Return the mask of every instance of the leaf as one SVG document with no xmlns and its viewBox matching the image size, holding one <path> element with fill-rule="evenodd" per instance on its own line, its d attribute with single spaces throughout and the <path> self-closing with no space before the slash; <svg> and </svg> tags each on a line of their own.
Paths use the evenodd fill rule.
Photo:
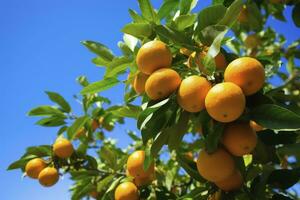
<svg viewBox="0 0 300 200">
<path fill-rule="evenodd" d="M 123 178 L 124 177 L 119 177 L 119 178 L 115 180 L 111 183 L 109 187 L 106 191 L 103 198 L 101 199 L 106 199 L 107 195 L 115 189 L 119 184 Z"/>
<path fill-rule="evenodd" d="M 145 19 L 141 16 L 135 11 L 131 9 L 129 9 L 129 13 L 131 17 L 135 23 L 141 23 L 145 22 Z"/>
<path fill-rule="evenodd" d="M 131 35 L 125 33 L 123 37 L 123 39 L 126 45 L 130 48 L 133 53 L 135 49 L 135 47 L 136 47 L 138 43 L 138 39 L 135 37 Z"/>
<path fill-rule="evenodd" d="M 51 156 L 52 152 L 52 147 L 49 145 L 41 145 L 39 146 L 35 146 L 29 147 L 26 149 L 26 153 L 23 155 L 34 155 L 38 157 L 40 157 Z"/>
<path fill-rule="evenodd" d="M 184 15 L 190 12 L 193 7 L 193 5 L 194 1 L 192 0 L 181 0 L 180 3 L 180 7 L 179 5 L 180 9 L 180 15 Z"/>
<path fill-rule="evenodd" d="M 268 179 L 267 183 L 271 185 L 275 188 L 286 190 L 294 185 L 299 181 L 300 177 L 300 168 L 297 168 L 293 169 L 281 169 L 272 171 Z"/>
<path fill-rule="evenodd" d="M 104 45 L 100 43 L 92 41 L 88 41 L 88 40 L 86 41 L 82 41 L 81 43 L 85 46 L 92 52 L 96 54 L 107 61 L 112 61 L 114 57 L 114 56 L 111 50 Z"/>
<path fill-rule="evenodd" d="M 152 157 L 158 157 L 156 156 L 160 153 L 159 152 L 165 144 L 167 144 L 169 136 L 172 132 L 171 130 L 174 130 L 171 128 L 168 128 L 164 129 L 161 133 L 160 132 L 154 140 L 151 146 L 151 149 L 150 149 Z"/>
<path fill-rule="evenodd" d="M 59 94 L 54 92 L 46 91 L 46 93 L 50 99 L 52 101 L 56 103 L 61 107 L 63 111 L 69 113 L 71 110 L 71 108 L 68 102 Z"/>
<path fill-rule="evenodd" d="M 224 16 L 226 12 L 226 7 L 221 4 L 216 5 L 212 6 L 203 9 L 203 10 L 199 12 L 198 17 L 198 21 L 197 32 L 199 33 L 205 28 L 211 25 L 216 25 Z"/>
<path fill-rule="evenodd" d="M 150 0 L 138 0 L 142 15 L 146 20 L 154 22 L 156 21 L 156 14 L 150 2 Z"/>
<path fill-rule="evenodd" d="M 211 46 L 211 45 L 214 41 L 220 34 L 225 33 L 223 32 L 229 29 L 225 26 L 219 25 L 212 25 L 207 27 L 202 30 L 199 36 L 203 44 L 208 45 L 206 46 Z"/>
<path fill-rule="evenodd" d="M 294 24 L 298 27 L 300 27 L 300 4 L 299 2 L 293 7 L 292 14 L 292 18 L 294 22 Z"/>
<path fill-rule="evenodd" d="M 90 94 L 95 93 L 101 92 L 105 90 L 109 89 L 114 86 L 118 84 L 119 82 L 119 80 L 115 78 L 106 78 L 102 80 L 97 82 L 92 83 L 85 87 L 81 92 L 82 95 Z"/>
<path fill-rule="evenodd" d="M 79 129 L 83 127 L 85 123 L 89 120 L 89 117 L 87 116 L 84 116 L 77 118 L 72 125 L 68 128 L 67 133 L 69 139 L 74 139 L 74 138 L 76 134 L 79 130 Z"/>
<path fill-rule="evenodd" d="M 228 7 L 224 16 L 218 23 L 218 25 L 224 25 L 230 27 L 234 24 L 237 19 L 239 15 L 243 5 L 243 1 L 241 0 L 236 0 Z"/>
<path fill-rule="evenodd" d="M 46 106 L 40 106 L 29 111 L 28 114 L 30 116 L 45 116 L 54 115 L 65 116 L 62 111 L 58 110 L 57 108 L 45 105 Z"/>
<path fill-rule="evenodd" d="M 117 157 L 115 153 L 110 147 L 102 146 L 100 152 L 99 151 L 100 155 L 100 156 L 103 162 L 107 163 L 107 164 L 110 168 L 115 169 L 117 161 Z"/>
<path fill-rule="evenodd" d="M 130 105 L 127 105 L 123 106 L 116 106 L 115 109 L 112 110 L 108 109 L 112 113 L 117 116 L 122 117 L 134 118 L 137 119 L 139 115 L 142 110 L 140 106 Z"/>
<path fill-rule="evenodd" d="M 195 200 L 193 199 L 202 200 L 202 199 L 205 200 L 208 198 L 205 196 L 204 197 L 202 193 L 208 189 L 205 187 L 198 187 L 192 190 L 188 193 L 186 195 L 182 196 L 179 198 L 177 199 L 180 200 Z"/>
<path fill-rule="evenodd" d="M 224 125 L 221 123 L 217 123 L 213 125 L 213 126 L 207 135 L 205 139 L 206 149 L 208 153 L 213 153 L 218 147 L 218 145 L 223 133 Z"/>
<path fill-rule="evenodd" d="M 110 186 L 111 181 L 113 181 L 114 177 L 114 175 L 109 175 L 107 176 L 101 180 L 97 183 L 97 192 L 102 192 L 109 184 Z"/>
<path fill-rule="evenodd" d="M 263 143 L 267 145 L 271 145 L 288 144 L 294 144 L 297 140 L 298 134 L 294 132 L 289 132 L 281 131 L 277 133 L 271 130 L 264 130 L 259 132 L 258 136 Z"/>
<path fill-rule="evenodd" d="M 39 125 L 47 127 L 55 127 L 59 126 L 64 125 L 66 124 L 65 119 L 67 117 L 58 115 L 54 115 L 46 118 L 43 118 L 36 122 L 37 125 Z"/>
<path fill-rule="evenodd" d="M 169 15 L 172 11 L 176 9 L 179 4 L 179 0 L 166 0 L 166 2 L 165 0 L 160 8 L 159 7 L 158 13 L 158 17 L 160 20 L 164 18 Z"/>
<path fill-rule="evenodd" d="M 122 30 L 122 32 L 123 32 L 130 35 L 137 37 L 142 37 L 142 38 L 151 36 L 152 32 L 152 29 L 150 24 L 146 23 L 132 23 L 125 25 Z"/>
<path fill-rule="evenodd" d="M 278 130 L 295 130 L 300 129 L 300 116 L 291 111 L 287 109 L 274 104 L 263 104 L 251 110 L 250 113 L 251 120 L 255 121 L 257 123 L 266 128 Z"/>
<path fill-rule="evenodd" d="M 197 17 L 197 15 L 196 14 L 193 14 L 189 15 L 182 15 L 176 18 L 175 23 L 178 30 L 181 31 L 188 27 L 192 26 L 192 24 L 193 26 L 195 21 Z"/>
<path fill-rule="evenodd" d="M 104 77 L 106 78 L 110 78 L 116 77 L 119 73 L 123 73 L 132 62 L 132 59 L 128 58 L 129 57 L 121 56 L 123 57 L 118 57 L 113 59 L 113 61 L 108 64 L 110 65 L 107 65 L 106 72 Z"/>
<path fill-rule="evenodd" d="M 198 173 L 196 162 L 192 161 L 188 159 L 183 155 L 179 153 L 177 153 L 177 160 L 179 164 L 187 173 L 189 175 L 194 179 L 201 182 L 206 182 L 206 180 L 200 176 L 199 171 Z"/>
<path fill-rule="evenodd" d="M 32 159 L 38 157 L 34 155 L 29 155 L 16 161 L 12 163 L 8 166 L 7 170 L 12 170 L 22 168 L 20 169 L 24 169 L 26 164 L 27 164 L 28 161 Z"/>
</svg>

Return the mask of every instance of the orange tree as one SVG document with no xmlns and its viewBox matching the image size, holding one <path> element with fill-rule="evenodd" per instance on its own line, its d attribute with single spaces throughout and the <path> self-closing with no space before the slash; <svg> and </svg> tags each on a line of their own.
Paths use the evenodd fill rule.
<svg viewBox="0 0 300 200">
<path fill-rule="evenodd" d="M 74 114 L 69 104 L 61 95 L 54 92 L 45 92 L 56 106 L 40 106 L 31 110 L 29 116 L 42 117 L 36 124 L 47 127 L 58 127 L 57 138 L 54 144 L 29 147 L 21 158 L 10 165 L 8 169 L 21 169 L 28 177 L 39 180 L 42 185 L 48 187 L 56 183 L 62 173 L 68 173 L 74 182 L 71 187 L 72 199 L 88 198 L 125 200 L 148 199 L 297 199 L 297 193 L 287 189 L 298 183 L 300 176 L 299 160 L 300 152 L 299 134 L 300 124 L 300 71 L 294 61 L 300 58 L 299 40 L 287 44 L 284 35 L 280 35 L 265 23 L 269 16 L 285 22 L 283 12 L 285 8 L 291 6 L 294 24 L 300 27 L 300 2 L 296 0 L 213 0 L 212 5 L 196 13 L 191 12 L 198 2 L 194 0 L 165 0 L 156 11 L 148 0 L 138 0 L 141 13 L 129 9 L 133 22 L 123 26 L 124 41 L 117 43 L 123 54 L 119 56 L 114 55 L 109 48 L 100 43 L 91 41 L 85 41 L 81 43 L 98 56 L 91 61 L 98 66 L 105 66 L 104 79 L 90 84 L 85 76 L 77 79 L 83 88 L 79 95 L 74 96 L 80 103 L 83 111 L 81 115 Z M 133 141 L 126 149 L 119 149 L 112 139 L 107 138 L 107 132 L 112 131 L 115 125 L 124 123 L 124 118 L 134 118 L 141 134 L 127 133 Z M 118 84 L 124 84 L 125 88 L 123 105 L 112 105 L 110 99 L 100 95 L 102 91 L 111 89 Z M 280 77 L 282 85 L 274 86 L 269 79 L 273 77 Z"/>
</svg>

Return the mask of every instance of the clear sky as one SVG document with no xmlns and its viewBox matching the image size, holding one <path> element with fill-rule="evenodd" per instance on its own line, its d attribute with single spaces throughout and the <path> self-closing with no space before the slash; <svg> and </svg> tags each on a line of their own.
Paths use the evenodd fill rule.
<svg viewBox="0 0 300 200">
<path fill-rule="evenodd" d="M 90 61 L 93 55 L 84 48 L 79 42 L 88 39 L 102 42 L 110 47 L 116 54 L 120 53 L 117 47 L 117 43 L 122 37 L 120 30 L 124 24 L 130 22 L 128 8 L 138 9 L 136 0 L 112 0 L 108 1 L 98 0 L 28 0 L 24 1 L 18 0 L 0 0 L 0 83 L 3 87 L 0 102 L 1 107 L 2 141 L 0 148 L 0 177 L 1 199 L 18 200 L 28 199 L 33 200 L 64 200 L 69 199 L 68 187 L 72 183 L 65 178 L 51 188 L 43 188 L 36 181 L 26 178 L 22 180 L 20 171 L 5 171 L 9 164 L 23 154 L 26 147 L 43 144 L 51 144 L 56 137 L 55 129 L 39 127 L 33 124 L 37 119 L 27 117 L 25 112 L 38 105 L 50 103 L 43 91 L 56 91 L 64 95 L 68 100 L 72 100 L 72 95 L 79 92 L 80 88 L 75 82 L 75 78 L 80 75 L 87 75 L 91 81 L 100 80 L 104 71 L 95 67 Z M 295 40 L 300 34 L 299 30 L 291 23 L 290 9 L 285 13 L 290 24 L 284 24 L 271 19 L 269 23 L 277 28 L 278 32 L 285 33 L 289 40 Z M 128 138 L 124 136 L 125 129 L 136 127 L 131 121 L 124 127 L 118 127 L 111 135 L 122 140 L 121 146 L 128 144 Z M 121 103 L 122 88 L 118 87 L 113 94 L 109 92 L 103 94 L 114 99 L 115 103 Z M 199 0 L 199 8 L 208 5 L 210 1 Z M 161 1 L 153 0 L 155 7 L 159 5 Z M 78 111 L 78 105 L 72 101 L 72 105 L 76 106 Z"/>
</svg>

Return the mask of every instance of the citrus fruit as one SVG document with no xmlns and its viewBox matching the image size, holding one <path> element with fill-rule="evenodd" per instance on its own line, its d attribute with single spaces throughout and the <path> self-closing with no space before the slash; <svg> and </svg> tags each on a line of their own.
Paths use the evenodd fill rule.
<svg viewBox="0 0 300 200">
<path fill-rule="evenodd" d="M 243 184 L 243 178 L 239 170 L 236 170 L 232 175 L 221 181 L 215 182 L 216 186 L 220 188 L 222 190 L 228 192 L 228 191 L 232 191 L 237 190 L 241 188 Z"/>
<path fill-rule="evenodd" d="M 145 84 L 149 76 L 150 75 L 147 75 L 141 72 L 140 72 L 134 77 L 133 86 L 133 87 L 136 93 L 138 94 L 142 94 L 145 90 Z"/>
<path fill-rule="evenodd" d="M 57 169 L 52 167 L 47 167 L 43 169 L 40 173 L 38 177 L 39 183 L 42 185 L 46 187 L 49 187 L 55 184 L 55 182 L 56 184 L 59 178 L 59 175 Z"/>
<path fill-rule="evenodd" d="M 250 122 L 250 126 L 257 132 L 264 130 L 264 128 L 260 125 L 255 122 L 256 121 L 251 120 Z"/>
<path fill-rule="evenodd" d="M 117 186 L 117 187 L 115 191 L 115 200 L 137 200 L 139 199 L 139 195 L 137 187 L 131 182 L 124 182 Z"/>
<path fill-rule="evenodd" d="M 129 174 L 135 178 L 138 177 L 147 177 L 152 174 L 154 174 L 154 164 L 151 165 L 147 171 L 144 170 L 145 152 L 140 150 L 134 152 L 128 157 L 127 164 L 127 169 Z"/>
<path fill-rule="evenodd" d="M 25 169 L 26 175 L 34 179 L 37 179 L 39 174 L 47 165 L 45 161 L 43 159 L 39 158 L 35 158 L 31 160 L 26 164 Z"/>
<path fill-rule="evenodd" d="M 60 158 L 67 158 L 71 156 L 73 154 L 74 150 L 72 143 L 68 140 L 64 138 L 58 138 L 53 145 L 53 150 L 54 154 Z"/>
</svg>

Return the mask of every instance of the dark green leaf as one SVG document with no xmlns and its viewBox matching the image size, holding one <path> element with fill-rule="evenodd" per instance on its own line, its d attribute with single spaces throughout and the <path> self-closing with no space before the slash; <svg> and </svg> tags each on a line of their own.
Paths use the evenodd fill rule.
<svg viewBox="0 0 300 200">
<path fill-rule="evenodd" d="M 219 4 L 217 5 L 211 6 L 203 9 L 199 14 L 198 17 L 198 21 L 197 32 L 199 33 L 205 28 L 211 25 L 216 25 L 224 16 L 226 12 L 226 7 L 221 4 Z"/>
<path fill-rule="evenodd" d="M 299 181 L 300 177 L 300 168 L 296 168 L 294 169 L 284 169 L 276 170 L 272 171 L 272 172 L 269 177 L 267 183 L 273 186 L 274 188 L 287 189 L 291 187 L 297 183 Z"/>
<path fill-rule="evenodd" d="M 135 11 L 131 9 L 129 9 L 129 13 L 131 17 L 135 23 L 141 23 L 145 22 L 144 18 L 141 16 Z"/>
<path fill-rule="evenodd" d="M 218 147 L 219 142 L 222 136 L 224 125 L 221 123 L 215 123 L 211 128 L 205 139 L 206 149 L 208 153 L 211 153 L 215 151 Z"/>
<path fill-rule="evenodd" d="M 97 183 L 97 192 L 102 192 L 109 184 L 110 186 L 110 184 L 113 180 L 114 179 L 114 175 L 109 175 L 107 176 L 101 180 Z"/>
<path fill-rule="evenodd" d="M 185 155 L 178 153 L 177 156 L 177 160 L 179 164 L 187 173 L 188 174 L 194 179 L 201 182 L 206 182 L 200 175 L 197 169 L 197 167 L 196 162 L 193 161 L 186 158 Z"/>
<path fill-rule="evenodd" d="M 298 2 L 294 7 L 292 11 L 292 16 L 294 23 L 297 27 L 300 27 L 300 2 Z"/>
<path fill-rule="evenodd" d="M 160 8 L 159 7 L 158 14 L 158 18 L 161 19 L 162 19 L 167 16 L 174 10 L 178 7 L 179 3 L 179 0 L 166 0 L 166 2 L 165 0 Z"/>
<path fill-rule="evenodd" d="M 178 30 L 181 31 L 193 25 L 194 25 L 195 19 L 196 21 L 197 15 L 195 14 L 192 14 L 188 15 L 182 15 L 176 18 L 175 23 Z"/>
<path fill-rule="evenodd" d="M 43 118 L 36 122 L 37 125 L 39 125 L 47 127 L 55 127 L 59 126 L 64 125 L 66 124 L 65 119 L 67 117 L 58 115 L 54 115 L 46 118 Z"/>
<path fill-rule="evenodd" d="M 117 161 L 117 157 L 115 153 L 112 149 L 109 148 L 111 147 L 102 146 L 101 150 L 100 151 L 100 156 L 103 162 L 106 162 L 110 168 L 115 169 Z"/>
<path fill-rule="evenodd" d="M 38 157 L 34 155 L 29 155 L 25 157 L 24 157 L 19 160 L 15 161 L 16 162 L 11 163 L 7 169 L 8 170 L 12 170 L 22 168 L 20 169 L 24 169 L 28 161 L 32 159 Z"/>
<path fill-rule="evenodd" d="M 63 112 L 58 109 L 54 107 L 48 106 L 40 106 L 38 107 L 33 109 L 28 112 L 28 115 L 31 116 L 44 116 L 55 115 L 64 116 Z"/>
<path fill-rule="evenodd" d="M 100 43 L 92 41 L 82 41 L 81 43 L 87 47 L 90 51 L 96 54 L 107 61 L 111 61 L 114 57 L 114 56 L 110 49 L 109 49 L 104 45 Z"/>
<path fill-rule="evenodd" d="M 156 20 L 156 14 L 151 4 L 150 0 L 138 0 L 139 4 L 142 14 L 143 17 L 149 21 L 155 22 Z"/>
<path fill-rule="evenodd" d="M 46 91 L 46 93 L 50 99 L 52 101 L 56 103 L 60 106 L 63 111 L 69 113 L 71 110 L 71 108 L 68 102 L 59 94 L 54 92 Z"/>
<path fill-rule="evenodd" d="M 289 144 L 292 144 L 296 142 L 297 140 L 298 134 L 294 132 L 289 132 L 281 131 L 277 133 L 271 130 L 264 130 L 259 132 L 258 136 L 264 144 L 269 145 Z"/>
<path fill-rule="evenodd" d="M 195 0 L 181 0 L 180 3 L 180 7 L 179 5 L 180 9 L 180 14 L 183 15 L 188 14 L 192 8 L 194 1 Z"/>
<path fill-rule="evenodd" d="M 90 94 L 92 93 L 96 93 L 109 89 L 114 86 L 118 84 L 119 82 L 119 80 L 115 78 L 106 78 L 102 80 L 97 82 L 92 83 L 84 88 L 81 92 L 82 95 Z"/>
</svg>

